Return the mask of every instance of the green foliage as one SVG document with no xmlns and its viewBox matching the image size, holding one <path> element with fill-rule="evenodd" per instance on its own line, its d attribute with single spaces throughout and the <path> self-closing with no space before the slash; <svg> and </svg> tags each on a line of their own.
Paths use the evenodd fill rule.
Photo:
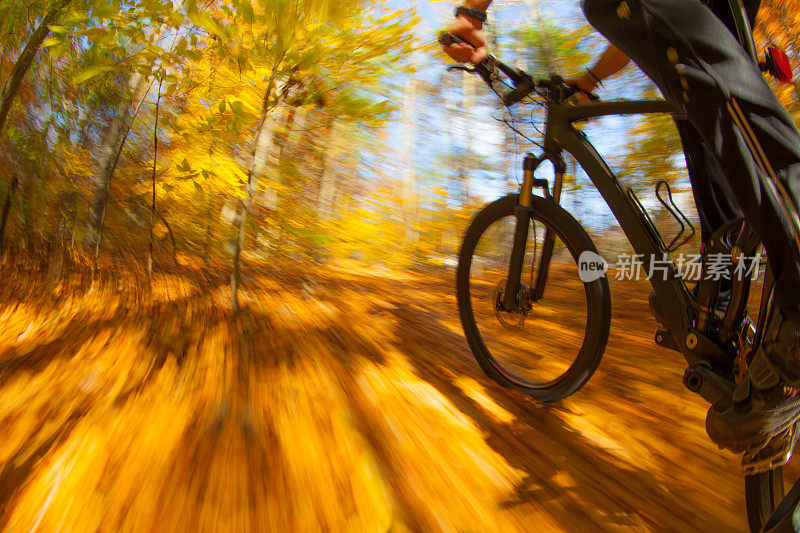
<svg viewBox="0 0 800 533">
<path fill-rule="evenodd" d="M 526 70 L 537 75 L 545 75 L 554 74 L 567 75 L 576 71 L 591 58 L 581 48 L 584 38 L 584 32 L 574 29 L 570 30 L 545 20 L 540 20 L 536 27 L 516 31 L 511 34 L 514 39 L 513 48 L 527 60 Z"/>
<path fill-rule="evenodd" d="M 664 179 L 671 183 L 685 175 L 685 163 L 680 139 L 672 117 L 668 115 L 658 114 L 650 114 L 639 118 L 637 126 L 629 133 L 629 143 L 622 159 L 621 177 L 626 178 L 638 190 L 651 189 L 659 180 Z M 650 98 L 656 98 L 655 94 L 651 92 L 643 96 Z"/>
<path fill-rule="evenodd" d="M 0 139 L 0 180 L 7 195 L 11 175 L 21 179 L 7 233 L 32 245 L 61 239 L 53 227 L 66 228 L 79 244 L 95 201 L 97 162 L 108 148 L 120 154 L 106 203 L 103 251 L 146 250 L 155 166 L 157 220 L 168 221 L 180 248 L 223 258 L 250 166 L 257 128 L 264 118 L 268 133 L 257 165 L 259 176 L 245 247 L 260 255 L 272 250 L 289 258 L 316 257 L 332 243 L 330 230 L 344 208 L 343 197 L 357 191 L 363 152 L 376 149 L 366 128 L 384 124 L 394 110 L 386 79 L 403 70 L 414 19 L 406 12 L 385 14 L 377 2 L 215 0 L 211 1 L 133 0 L 61 2 L 65 4 L 41 46 Z M 26 3 L 0 2 L 0 48 L 6 58 L 14 58 L 44 15 L 56 2 L 34 1 Z M 323 184 L 333 190 L 331 204 L 324 217 L 311 206 L 322 196 Z M 156 87 L 161 87 L 157 158 L 153 160 Z M 126 135 L 124 146 L 105 146 L 111 128 L 121 126 Z M 166 249 L 164 224 L 156 223 L 156 251 Z M 0 62 L 0 74 L 7 76 L 13 63 Z M 76 243 L 72 253 L 82 253 Z M 279 238 L 285 246 L 273 246 Z"/>
</svg>

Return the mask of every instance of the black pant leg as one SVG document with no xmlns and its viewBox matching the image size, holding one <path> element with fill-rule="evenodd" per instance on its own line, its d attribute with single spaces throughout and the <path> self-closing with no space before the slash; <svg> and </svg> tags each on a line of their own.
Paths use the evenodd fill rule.
<svg viewBox="0 0 800 533">
<path fill-rule="evenodd" d="M 702 242 L 706 243 L 712 234 L 729 221 L 740 218 L 744 216 L 736 203 L 734 194 L 716 158 L 692 124 L 685 120 L 677 120 L 676 124 L 683 147 L 695 203 L 699 215 Z"/>
</svg>

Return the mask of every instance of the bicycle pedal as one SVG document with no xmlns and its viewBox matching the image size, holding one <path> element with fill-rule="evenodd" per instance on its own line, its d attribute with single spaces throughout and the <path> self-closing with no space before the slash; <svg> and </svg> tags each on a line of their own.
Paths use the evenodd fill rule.
<svg viewBox="0 0 800 533">
<path fill-rule="evenodd" d="M 760 449 L 745 453 L 742 458 L 742 470 L 745 475 L 752 475 L 766 472 L 782 466 L 788 463 L 792 456 L 795 445 L 798 439 L 798 433 L 797 422 L 792 427 L 773 437 Z"/>
</svg>

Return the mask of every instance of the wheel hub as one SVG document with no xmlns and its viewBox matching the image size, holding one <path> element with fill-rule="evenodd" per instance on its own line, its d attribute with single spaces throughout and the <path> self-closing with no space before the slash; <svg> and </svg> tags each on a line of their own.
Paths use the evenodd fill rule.
<svg viewBox="0 0 800 533">
<path fill-rule="evenodd" d="M 505 293 L 506 281 L 504 278 L 496 287 L 494 296 L 495 310 L 496 317 L 502 326 L 508 329 L 519 329 L 523 326 L 528 315 L 533 307 L 533 302 L 532 291 L 528 286 L 521 284 L 515 300 L 515 308 L 511 310 L 505 309 L 503 302 Z"/>
</svg>

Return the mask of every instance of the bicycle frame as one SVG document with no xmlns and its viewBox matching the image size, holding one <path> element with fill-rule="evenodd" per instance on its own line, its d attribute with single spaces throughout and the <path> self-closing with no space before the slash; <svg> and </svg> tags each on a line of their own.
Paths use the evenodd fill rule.
<svg viewBox="0 0 800 533">
<path fill-rule="evenodd" d="M 673 262 L 665 262 L 668 252 L 657 230 L 636 201 L 632 199 L 614 172 L 589 141 L 585 134 L 572 126 L 575 122 L 601 116 L 656 113 L 669 113 L 677 118 L 681 115 L 671 104 L 663 100 L 597 102 L 577 105 L 561 105 L 549 102 L 544 143 L 545 152 L 540 158 L 526 157 L 524 178 L 520 193 L 517 228 L 509 266 L 509 275 L 502 304 L 507 309 L 513 309 L 521 281 L 520 274 L 522 270 L 530 218 L 528 214 L 533 187 L 541 184 L 542 180 L 534 180 L 534 172 L 541 162 L 548 159 L 554 163 L 556 174 L 553 196 L 547 190 L 545 194 L 557 203 L 565 168 L 562 155 L 564 149 L 573 156 L 585 171 L 610 208 L 636 253 L 642 258 L 642 267 L 650 281 L 664 312 L 666 328 L 673 333 L 676 346 L 690 365 L 727 358 L 718 345 L 692 326 L 695 310 L 692 299 Z M 552 236 L 548 241 L 549 229 L 546 234 L 536 286 L 532 288 L 536 299 L 543 293 L 552 246 Z"/>
</svg>

